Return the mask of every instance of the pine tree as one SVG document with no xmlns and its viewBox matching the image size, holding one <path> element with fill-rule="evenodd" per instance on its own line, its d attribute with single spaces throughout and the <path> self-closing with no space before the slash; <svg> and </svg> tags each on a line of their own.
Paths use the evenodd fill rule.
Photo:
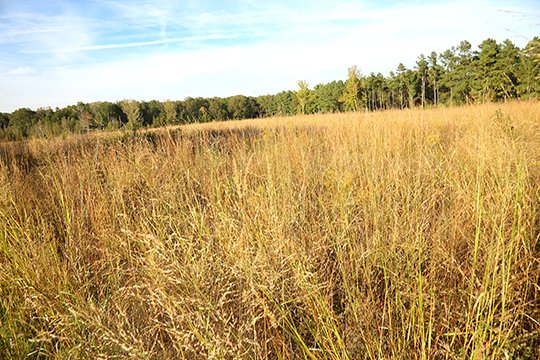
<svg viewBox="0 0 540 360">
<path fill-rule="evenodd" d="M 519 84 L 517 88 L 519 97 L 528 98 L 532 98 L 540 96 L 540 37 L 534 37 L 525 47 L 521 52 L 518 74 L 518 78 Z"/>
<path fill-rule="evenodd" d="M 440 78 L 442 74 L 443 70 L 441 66 L 438 62 L 438 56 L 436 52 L 432 52 L 428 59 L 429 61 L 428 78 L 431 84 L 433 92 L 433 105 L 436 106 L 438 105 L 439 95 Z"/>
<path fill-rule="evenodd" d="M 425 106 L 426 90 L 426 86 L 428 71 L 428 63 L 424 54 L 421 54 L 416 64 L 416 68 L 420 82 L 421 92 L 421 107 L 424 108 Z"/>
</svg>

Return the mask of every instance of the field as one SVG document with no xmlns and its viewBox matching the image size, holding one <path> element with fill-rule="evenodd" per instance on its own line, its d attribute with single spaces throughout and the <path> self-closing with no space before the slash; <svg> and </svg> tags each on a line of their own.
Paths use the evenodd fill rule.
<svg viewBox="0 0 540 360">
<path fill-rule="evenodd" d="M 0 358 L 290 359 L 539 359 L 540 338 L 540 102 L 513 102 L 453 108 L 319 115 L 197 125 L 148 132 L 88 135 L 68 138 L 0 144 Z"/>
</svg>

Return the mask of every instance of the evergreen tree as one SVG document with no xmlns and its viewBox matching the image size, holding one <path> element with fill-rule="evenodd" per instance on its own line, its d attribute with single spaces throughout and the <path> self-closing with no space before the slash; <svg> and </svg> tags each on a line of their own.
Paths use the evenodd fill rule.
<svg viewBox="0 0 540 360">
<path fill-rule="evenodd" d="M 327 84 L 319 84 L 315 86 L 313 90 L 314 106 L 316 112 L 323 113 L 329 113 L 334 112 L 341 111 L 342 108 L 339 100 L 343 92 L 344 86 L 343 81 L 334 81 Z"/>
<path fill-rule="evenodd" d="M 426 91 L 426 85 L 428 73 L 428 63 L 426 58 L 424 54 L 421 54 L 418 59 L 416 63 L 417 76 L 420 81 L 421 93 L 421 107 L 423 108 L 425 107 Z"/>
<path fill-rule="evenodd" d="M 397 68 L 397 74 L 396 78 L 397 84 L 397 88 L 399 92 L 400 108 L 400 109 L 404 109 L 406 100 L 407 88 L 405 78 L 405 74 L 407 70 L 404 64 L 400 63 Z"/>
<path fill-rule="evenodd" d="M 163 103 L 163 115 L 162 117 L 164 121 L 163 121 L 161 125 L 168 124 L 176 124 L 178 121 L 178 115 L 177 106 L 176 102 L 169 100 L 168 100 Z"/>
<path fill-rule="evenodd" d="M 518 74 L 519 69 L 518 68 L 520 60 L 520 50 L 508 39 L 498 46 L 499 51 L 498 52 L 496 64 L 494 72 L 496 99 L 504 99 L 504 100 L 517 97 Z"/>
<path fill-rule="evenodd" d="M 438 62 L 438 56 L 436 52 L 432 52 L 428 59 L 429 63 L 428 74 L 428 78 L 432 88 L 433 93 L 432 100 L 434 106 L 438 106 L 439 89 L 440 83 L 440 79 L 443 72 L 442 66 Z"/>
<path fill-rule="evenodd" d="M 471 51 L 472 45 L 467 41 L 461 41 L 457 49 L 458 53 L 457 63 L 455 69 L 453 69 L 456 89 L 456 93 L 455 96 L 462 102 L 469 103 L 472 101 L 471 94 L 471 89 L 474 76 L 474 70 L 473 55 Z"/>
<path fill-rule="evenodd" d="M 498 47 L 496 41 L 492 39 L 485 39 L 479 46 L 479 50 L 475 55 L 474 62 L 470 64 L 475 75 L 472 85 L 472 95 L 475 100 L 482 103 L 495 100 L 496 98 L 496 92 L 497 82 L 495 66 L 497 62 L 498 52 Z"/>
<path fill-rule="evenodd" d="M 521 52 L 518 68 L 518 81 L 519 83 L 517 87 L 518 96 L 525 98 L 531 98 L 540 96 L 540 37 L 534 37 L 525 47 Z"/>
</svg>

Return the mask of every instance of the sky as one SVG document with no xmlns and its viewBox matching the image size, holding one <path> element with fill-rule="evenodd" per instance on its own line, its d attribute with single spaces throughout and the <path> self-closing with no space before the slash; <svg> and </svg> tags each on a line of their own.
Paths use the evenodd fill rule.
<svg viewBox="0 0 540 360">
<path fill-rule="evenodd" d="M 186 97 L 225 97 L 240 94 L 254 96 L 296 89 L 298 80 L 305 80 L 311 85 L 347 78 L 347 68 L 355 65 L 365 74 L 381 72 L 386 75 L 401 63 L 411 69 L 419 55 L 441 52 L 467 39 L 475 48 L 482 41 L 490 37 L 500 42 L 508 38 L 521 48 L 533 37 L 540 35 L 540 0 L 433 0 L 429 1 L 323 0 L 278 0 L 266 1 L 244 0 L 153 0 L 0 0 L 0 112 L 10 112 L 18 108 L 61 107 L 79 102 L 135 100 L 180 100 Z"/>
</svg>

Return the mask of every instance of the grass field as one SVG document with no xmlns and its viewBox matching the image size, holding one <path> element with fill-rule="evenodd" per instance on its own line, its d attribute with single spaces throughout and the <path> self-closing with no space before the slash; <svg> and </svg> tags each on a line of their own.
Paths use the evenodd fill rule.
<svg viewBox="0 0 540 360">
<path fill-rule="evenodd" d="M 137 134 L 105 134 L 0 145 L 0 358 L 282 359 L 539 359 L 540 338 L 540 102 L 515 102 L 458 108 L 322 115 L 197 125 Z"/>
</svg>

